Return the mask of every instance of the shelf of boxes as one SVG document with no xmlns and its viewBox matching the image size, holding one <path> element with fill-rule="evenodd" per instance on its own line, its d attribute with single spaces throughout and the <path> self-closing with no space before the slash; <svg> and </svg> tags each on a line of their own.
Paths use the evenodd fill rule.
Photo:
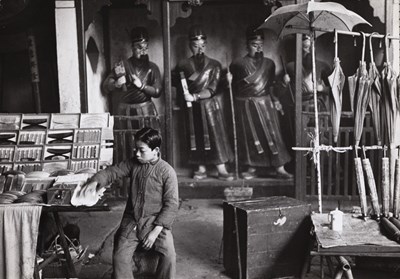
<svg viewBox="0 0 400 279">
<path fill-rule="evenodd" d="M 85 114 L 78 114 L 0 114 L 0 173 L 9 169 L 20 170 L 25 172 L 37 170 L 41 170 L 49 172 L 60 169 L 70 169 L 76 171 L 83 168 L 92 168 L 97 170 L 102 167 L 102 160 L 108 164 L 110 160 L 109 142 L 113 140 L 110 136 L 112 133 L 112 121 L 109 113 Z M 106 153 L 106 160 L 102 159 Z M 105 152 L 101 151 L 107 149 Z"/>
</svg>

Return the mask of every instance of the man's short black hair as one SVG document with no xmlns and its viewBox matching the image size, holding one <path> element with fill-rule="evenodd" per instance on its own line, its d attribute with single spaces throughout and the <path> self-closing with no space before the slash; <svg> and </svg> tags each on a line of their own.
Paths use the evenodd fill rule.
<svg viewBox="0 0 400 279">
<path fill-rule="evenodd" d="M 162 142 L 162 138 L 160 133 L 159 132 L 159 131 L 149 127 L 145 127 L 141 129 L 135 134 L 135 141 L 141 141 L 146 144 L 152 149 L 150 150 L 154 150 L 154 148 L 158 147 L 160 148 Z"/>
</svg>

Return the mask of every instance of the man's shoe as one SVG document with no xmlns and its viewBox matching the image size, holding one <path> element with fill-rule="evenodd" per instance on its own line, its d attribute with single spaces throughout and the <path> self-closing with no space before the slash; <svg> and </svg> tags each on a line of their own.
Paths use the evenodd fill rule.
<svg viewBox="0 0 400 279">
<path fill-rule="evenodd" d="M 269 177 L 275 178 L 277 175 L 277 174 L 276 170 L 272 169 L 268 169 L 266 172 L 266 176 Z"/>
<path fill-rule="evenodd" d="M 250 180 L 256 178 L 257 176 L 255 172 L 242 172 L 241 174 L 243 179 Z"/>
<path fill-rule="evenodd" d="M 195 171 L 194 174 L 193 179 L 200 180 L 207 178 L 207 173 L 205 172 Z"/>
<path fill-rule="evenodd" d="M 225 173 L 227 174 L 218 173 L 218 179 L 226 181 L 233 181 L 234 179 L 234 177 L 232 173 Z"/>
<path fill-rule="evenodd" d="M 281 179 L 293 179 L 294 176 L 293 175 L 289 173 L 285 173 L 277 172 L 276 174 L 276 178 Z"/>
</svg>

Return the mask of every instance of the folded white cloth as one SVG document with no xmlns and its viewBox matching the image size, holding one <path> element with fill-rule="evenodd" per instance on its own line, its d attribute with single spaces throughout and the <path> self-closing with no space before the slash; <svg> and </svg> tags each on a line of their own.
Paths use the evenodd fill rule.
<svg viewBox="0 0 400 279">
<path fill-rule="evenodd" d="M 71 199 L 71 204 L 75 206 L 80 206 L 82 205 L 87 206 L 91 206 L 95 205 L 104 194 L 106 188 L 102 187 L 104 188 L 97 189 L 97 182 L 91 182 L 84 185 L 83 186 L 79 185 L 75 188 Z"/>
</svg>

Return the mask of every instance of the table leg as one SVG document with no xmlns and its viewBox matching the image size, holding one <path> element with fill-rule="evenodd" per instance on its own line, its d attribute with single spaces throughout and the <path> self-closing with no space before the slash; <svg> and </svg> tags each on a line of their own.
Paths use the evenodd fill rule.
<svg viewBox="0 0 400 279">
<path fill-rule="evenodd" d="M 60 221 L 59 216 L 57 211 L 54 211 L 53 213 L 56 225 L 57 225 L 58 230 L 60 237 L 61 245 L 63 249 L 65 258 L 66 260 L 66 277 L 67 279 L 72 278 L 77 278 L 77 277 L 74 265 L 72 261 L 71 256 L 69 250 L 68 244 L 67 244 L 65 236 L 62 225 Z"/>
<path fill-rule="evenodd" d="M 323 279 L 324 279 L 324 275 L 323 262 L 324 256 L 320 256 L 320 278 Z"/>
<path fill-rule="evenodd" d="M 39 271 L 39 267 L 37 261 L 37 257 L 35 257 L 34 271 L 34 275 L 33 278 L 36 279 L 40 279 Z"/>
<path fill-rule="evenodd" d="M 300 278 L 303 279 L 305 278 L 307 273 L 308 273 L 310 269 L 312 256 L 309 253 L 305 258 L 305 259 L 301 272 Z"/>
<path fill-rule="evenodd" d="M 331 257 L 332 256 L 326 256 L 326 259 L 330 274 L 330 275 L 333 279 L 335 273 L 332 260 Z"/>
</svg>

